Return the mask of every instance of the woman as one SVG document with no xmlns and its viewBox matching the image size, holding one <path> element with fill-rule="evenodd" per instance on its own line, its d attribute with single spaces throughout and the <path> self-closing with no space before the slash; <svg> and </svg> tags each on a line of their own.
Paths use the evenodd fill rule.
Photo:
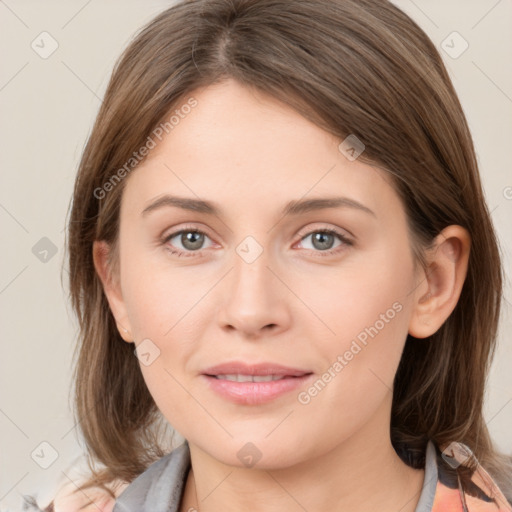
<svg viewBox="0 0 512 512">
<path fill-rule="evenodd" d="M 462 109 L 439 54 L 424 32 L 407 16 L 387 1 L 193 0 L 177 4 L 149 23 L 129 46 L 116 67 L 81 162 L 74 193 L 69 232 L 71 298 L 81 326 L 76 378 L 76 412 L 91 456 L 105 467 L 84 486 L 104 486 L 113 498 L 101 507 L 117 512 L 131 510 L 341 510 L 512 510 L 511 462 L 492 445 L 482 412 L 485 380 L 494 348 L 501 298 L 501 268 L 495 235 L 483 196 L 473 145 Z M 185 442 L 169 454 L 165 420 L 184 436 Z"/>
</svg>

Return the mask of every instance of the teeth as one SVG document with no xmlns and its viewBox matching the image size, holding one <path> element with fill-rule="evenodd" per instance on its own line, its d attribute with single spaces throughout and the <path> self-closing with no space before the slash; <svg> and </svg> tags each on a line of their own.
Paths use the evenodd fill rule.
<svg viewBox="0 0 512 512">
<path fill-rule="evenodd" d="M 235 374 L 229 374 L 225 375 L 216 375 L 216 378 L 226 380 L 237 382 L 267 382 L 271 381 L 280 380 L 284 378 L 284 376 L 270 375 L 262 376 L 258 376 Z"/>
<path fill-rule="evenodd" d="M 255 382 L 264 382 L 271 381 L 280 380 L 284 378 L 284 376 L 268 375 L 266 376 L 252 376 L 252 381 Z"/>
</svg>

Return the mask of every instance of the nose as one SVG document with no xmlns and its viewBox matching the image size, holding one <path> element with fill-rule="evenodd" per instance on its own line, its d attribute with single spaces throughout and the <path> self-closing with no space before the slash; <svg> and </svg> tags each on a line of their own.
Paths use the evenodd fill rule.
<svg viewBox="0 0 512 512">
<path fill-rule="evenodd" d="M 221 292 L 222 296 L 218 320 L 221 328 L 225 330 L 238 331 L 246 338 L 258 338 L 262 336 L 274 335 L 289 328 L 291 321 L 289 305 L 290 295 L 276 267 L 269 259 L 267 250 L 263 250 L 262 254 L 256 260 L 249 262 L 238 254 L 234 253 L 232 270 L 225 276 L 225 282 Z"/>
</svg>

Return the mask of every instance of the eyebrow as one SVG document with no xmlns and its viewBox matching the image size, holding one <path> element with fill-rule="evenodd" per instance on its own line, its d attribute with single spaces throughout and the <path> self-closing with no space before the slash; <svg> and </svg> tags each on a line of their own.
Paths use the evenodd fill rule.
<svg viewBox="0 0 512 512">
<path fill-rule="evenodd" d="M 325 198 L 320 198 L 293 200 L 286 204 L 282 211 L 282 216 L 291 215 L 297 215 L 322 209 L 343 207 L 356 209 L 367 213 L 375 217 L 375 213 L 370 209 L 357 201 L 344 197 L 327 197 Z M 142 212 L 142 216 L 145 216 L 151 212 L 164 207 L 175 207 L 190 211 L 198 212 L 216 216 L 221 216 L 221 208 L 214 203 L 205 200 L 168 195 L 164 195 L 151 202 Z"/>
</svg>

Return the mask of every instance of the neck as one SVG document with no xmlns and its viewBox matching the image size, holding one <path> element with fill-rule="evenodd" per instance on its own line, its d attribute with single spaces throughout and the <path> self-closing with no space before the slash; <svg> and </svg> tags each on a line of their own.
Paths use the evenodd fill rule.
<svg viewBox="0 0 512 512">
<path fill-rule="evenodd" d="M 424 470 L 416 470 L 406 465 L 398 456 L 393 448 L 387 430 L 383 429 L 385 435 L 377 435 L 375 430 L 369 432 L 367 426 L 325 453 L 290 467 L 275 469 L 239 468 L 221 463 L 190 442 L 192 468 L 188 476 L 181 511 L 197 510 L 198 512 L 251 510 L 251 512 L 304 511 L 314 512 L 324 510 L 360 512 L 374 509 L 383 512 L 414 512 L 420 496 L 424 479 Z"/>
</svg>

